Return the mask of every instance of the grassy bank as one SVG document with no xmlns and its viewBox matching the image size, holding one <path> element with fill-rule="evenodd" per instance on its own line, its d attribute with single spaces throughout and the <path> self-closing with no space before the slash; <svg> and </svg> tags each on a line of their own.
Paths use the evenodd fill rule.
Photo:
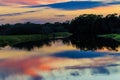
<svg viewBox="0 0 120 80">
<path fill-rule="evenodd" d="M 120 42 L 120 34 L 107 34 L 105 35 L 101 35 L 102 37 L 111 38 L 116 40 Z"/>
<path fill-rule="evenodd" d="M 71 35 L 70 33 L 66 32 L 57 32 L 59 33 L 54 33 L 48 34 L 44 35 L 46 34 L 42 35 L 44 34 L 40 34 L 26 35 L 3 35 L 5 36 L 1 35 L 0 38 L 0 46 L 11 45 L 13 45 L 19 43 L 31 41 L 36 41 L 40 40 L 49 39 L 60 37 L 67 37 Z"/>
</svg>

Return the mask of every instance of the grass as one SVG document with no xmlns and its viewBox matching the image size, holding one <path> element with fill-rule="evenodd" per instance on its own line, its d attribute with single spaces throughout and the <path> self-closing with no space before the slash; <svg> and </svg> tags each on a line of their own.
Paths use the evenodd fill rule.
<svg viewBox="0 0 120 80">
<path fill-rule="evenodd" d="M 100 35 L 100 36 L 108 38 L 111 38 L 116 40 L 120 42 L 120 34 L 107 34 L 103 35 Z"/>
<path fill-rule="evenodd" d="M 70 33 L 66 32 L 57 32 L 59 33 L 54 33 L 48 34 L 44 35 L 46 34 L 42 35 L 44 34 L 40 34 L 26 35 L 6 35 L 2 36 L 4 35 L 0 36 L 0 46 L 11 45 L 13 45 L 19 43 L 31 41 L 36 41 L 40 40 L 49 39 L 60 37 L 67 37 L 71 35 Z"/>
</svg>

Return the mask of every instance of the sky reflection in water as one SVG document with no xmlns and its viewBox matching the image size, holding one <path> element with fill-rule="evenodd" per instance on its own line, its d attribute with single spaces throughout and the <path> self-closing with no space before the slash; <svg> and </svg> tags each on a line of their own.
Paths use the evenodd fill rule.
<svg viewBox="0 0 120 80">
<path fill-rule="evenodd" d="M 113 42 L 117 44 L 113 46 L 115 47 L 119 51 L 114 50 L 111 50 L 111 48 L 106 48 L 109 46 L 102 45 L 104 46 L 98 45 L 100 46 L 97 45 L 98 48 L 94 51 L 88 49 L 88 51 L 81 50 L 79 49 L 81 46 L 78 48 L 75 47 L 76 40 L 73 45 L 70 39 L 70 44 L 66 43 L 67 40 L 61 40 L 57 39 L 59 40 L 50 41 L 49 45 L 35 46 L 35 43 L 34 46 L 31 50 L 25 49 L 25 47 L 23 47 L 23 42 L 22 44 L 22 48 L 18 48 L 20 47 L 20 44 L 17 45 L 12 47 L 8 46 L 1 48 L 0 53 L 0 80 L 74 80 L 72 79 L 76 80 L 80 79 L 85 80 L 101 80 L 99 79 L 106 80 L 119 80 L 120 70 L 120 53 L 119 55 L 120 50 L 119 46 L 117 42 Z M 112 45 L 112 48 L 114 49 L 113 47 Z"/>
</svg>

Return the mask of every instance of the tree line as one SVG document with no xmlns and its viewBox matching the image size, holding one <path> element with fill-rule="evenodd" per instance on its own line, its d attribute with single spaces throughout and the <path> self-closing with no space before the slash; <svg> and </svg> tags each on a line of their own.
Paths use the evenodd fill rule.
<svg viewBox="0 0 120 80">
<path fill-rule="evenodd" d="M 29 22 L 25 23 L 18 23 L 11 25 L 13 24 L 8 24 L 0 25 L 0 35 L 13 35 L 30 34 L 46 34 L 58 32 L 69 32 L 76 35 L 90 35 L 107 34 L 116 33 L 120 33 L 120 15 L 114 14 L 109 14 L 105 16 L 101 15 L 91 14 L 84 14 L 82 15 L 81 15 L 75 18 L 70 21 L 62 22 L 63 23 L 57 22 L 53 23 L 37 24 Z"/>
<path fill-rule="evenodd" d="M 65 27 L 69 24 L 67 23 L 61 23 L 57 22 L 53 24 L 53 23 L 38 24 L 33 23 L 29 22 L 25 23 L 17 23 L 13 25 L 8 24 L 2 25 L 0 27 L 0 34 L 3 35 L 22 35 L 26 34 L 24 35 L 29 34 L 46 34 L 58 32 L 67 32 L 67 28 Z"/>
<path fill-rule="evenodd" d="M 114 14 L 109 14 L 106 16 L 101 15 L 89 14 L 85 14 L 83 15 L 79 15 L 81 16 L 77 17 L 71 21 L 70 26 L 70 32 L 73 33 L 77 35 L 77 34 L 92 35 L 105 34 L 120 33 L 120 15 Z"/>
</svg>

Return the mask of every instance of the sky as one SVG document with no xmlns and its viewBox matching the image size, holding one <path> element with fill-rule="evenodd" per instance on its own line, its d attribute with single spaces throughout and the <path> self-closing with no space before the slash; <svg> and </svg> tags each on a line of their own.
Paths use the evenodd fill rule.
<svg viewBox="0 0 120 80">
<path fill-rule="evenodd" d="M 120 1 L 118 0 L 0 0 L 0 24 L 5 24 L 10 23 L 8 24 L 22 23 L 26 22 L 41 23 L 51 22 L 52 23 L 57 21 L 58 22 L 63 22 L 67 20 L 70 20 L 82 14 L 100 14 L 105 15 L 115 13 L 120 14 Z M 70 2 L 73 1 L 75 2 Z"/>
</svg>

